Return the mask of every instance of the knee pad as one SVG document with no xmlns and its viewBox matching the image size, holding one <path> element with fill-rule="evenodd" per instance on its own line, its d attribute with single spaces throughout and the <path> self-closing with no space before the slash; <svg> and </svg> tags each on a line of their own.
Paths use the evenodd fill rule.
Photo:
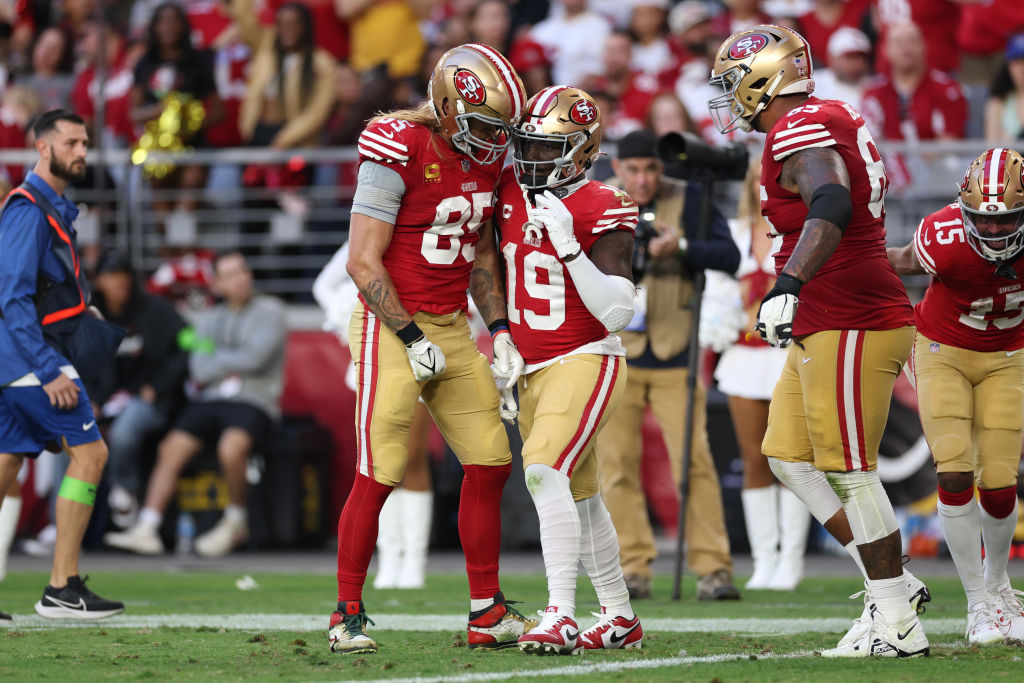
<svg viewBox="0 0 1024 683">
<path fill-rule="evenodd" d="M 1003 519 L 1013 513 L 1016 507 L 1016 485 L 1011 487 L 993 490 L 979 489 L 979 497 L 982 508 L 992 517 L 998 519 Z"/>
<path fill-rule="evenodd" d="M 889 536 L 899 528 L 890 502 L 881 483 L 877 472 L 853 471 L 855 472 L 831 472 L 826 475 L 829 483 L 841 502 L 846 512 L 855 541 L 859 545 L 876 541 Z"/>
<path fill-rule="evenodd" d="M 816 520 L 823 525 L 837 513 L 842 506 L 837 496 L 830 486 L 825 475 L 808 462 L 793 462 L 781 460 L 773 457 L 768 457 L 769 466 L 777 478 L 804 503 Z"/>
</svg>

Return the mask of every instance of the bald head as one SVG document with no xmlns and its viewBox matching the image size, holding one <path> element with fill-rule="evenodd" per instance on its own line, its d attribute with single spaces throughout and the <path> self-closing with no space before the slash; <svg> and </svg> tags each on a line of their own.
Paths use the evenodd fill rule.
<svg viewBox="0 0 1024 683">
<path fill-rule="evenodd" d="M 910 73 L 918 71 L 923 71 L 926 67 L 926 51 L 923 34 L 918 26 L 913 23 L 908 22 L 893 25 L 888 29 L 885 46 L 894 73 Z"/>
</svg>

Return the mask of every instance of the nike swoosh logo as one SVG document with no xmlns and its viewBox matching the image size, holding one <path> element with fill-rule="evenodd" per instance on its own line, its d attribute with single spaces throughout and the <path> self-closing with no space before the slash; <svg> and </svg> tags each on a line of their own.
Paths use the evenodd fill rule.
<svg viewBox="0 0 1024 683">
<path fill-rule="evenodd" d="M 916 627 L 918 623 L 914 623 L 906 632 L 900 633 L 902 632 L 897 631 L 897 639 L 901 640 L 905 639 Z"/>
<path fill-rule="evenodd" d="M 813 357 L 808 357 L 810 358 L 805 358 L 801 360 L 801 362 L 804 366 L 805 365 L 812 360 L 813 360 Z"/>
<path fill-rule="evenodd" d="M 48 597 L 48 600 L 69 609 L 73 609 L 82 611 L 86 611 L 86 605 L 83 598 L 78 599 L 77 603 L 71 603 L 57 599 L 58 598 Z"/>
<path fill-rule="evenodd" d="M 619 643 L 625 639 L 633 632 L 638 628 L 639 624 L 638 624 L 632 628 L 628 631 L 620 635 L 614 632 L 610 635 L 609 640 L 612 644 Z"/>
<path fill-rule="evenodd" d="M 87 423 L 83 423 L 82 426 L 83 431 L 87 431 L 92 428 L 95 424 L 95 420 Z"/>
<path fill-rule="evenodd" d="M 578 631 L 572 632 L 574 631 L 565 630 L 565 636 L 566 640 L 573 640 L 577 639 L 579 633 Z"/>
<path fill-rule="evenodd" d="M 787 122 L 787 128 L 792 128 L 794 127 L 805 119 L 806 118 L 802 117 L 799 119 Z"/>
<path fill-rule="evenodd" d="M 389 139 L 394 139 L 395 133 L 384 129 L 379 129 L 379 133 L 385 137 Z"/>
<path fill-rule="evenodd" d="M 1016 349 L 1018 350 L 1010 351 L 1006 351 L 1006 357 L 1010 357 L 1014 355 L 1020 351 L 1020 349 Z"/>
</svg>

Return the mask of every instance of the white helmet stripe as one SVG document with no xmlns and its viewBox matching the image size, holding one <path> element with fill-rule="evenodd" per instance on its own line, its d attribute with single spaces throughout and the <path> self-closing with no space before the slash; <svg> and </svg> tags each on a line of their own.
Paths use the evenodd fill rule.
<svg viewBox="0 0 1024 683">
<path fill-rule="evenodd" d="M 542 117 L 550 104 L 556 99 L 559 93 L 567 89 L 569 86 L 559 85 L 554 85 L 546 88 L 538 93 L 534 99 L 534 105 L 529 115 L 536 117 Z"/>
<path fill-rule="evenodd" d="M 497 68 L 509 93 L 513 107 L 513 120 L 518 120 L 523 113 L 524 99 L 525 93 L 520 90 L 513 68 L 506 58 L 492 48 L 483 44 L 473 43 L 466 46 L 475 49 L 489 59 Z"/>
<path fill-rule="evenodd" d="M 990 156 L 989 165 L 985 173 L 987 178 L 986 183 L 986 187 L 982 187 L 982 194 L 989 196 L 999 194 L 999 182 L 1001 179 L 999 172 L 1000 168 L 1005 165 L 1002 163 L 1003 155 L 1008 151 L 1003 148 L 996 148 L 990 152 Z M 1001 201 L 1001 197 L 997 197 L 990 199 L 986 198 L 987 201 Z"/>
</svg>

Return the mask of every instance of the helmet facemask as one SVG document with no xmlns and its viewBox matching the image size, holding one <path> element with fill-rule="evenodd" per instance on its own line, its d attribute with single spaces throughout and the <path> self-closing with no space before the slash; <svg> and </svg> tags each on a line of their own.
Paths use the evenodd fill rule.
<svg viewBox="0 0 1024 683">
<path fill-rule="evenodd" d="M 987 260 L 999 263 L 1007 262 L 1019 254 L 1024 248 L 1024 208 L 1009 211 L 991 212 L 977 211 L 970 208 L 961 197 L 958 201 L 966 231 L 968 243 L 977 254 Z M 975 221 L 986 223 L 995 222 L 1000 229 L 999 234 L 983 235 Z"/>
<path fill-rule="evenodd" d="M 709 83 L 722 88 L 723 94 L 708 100 L 708 107 L 711 117 L 719 131 L 724 134 L 739 129 L 749 133 L 752 129 L 750 122 L 743 117 L 744 108 L 737 94 L 738 87 L 743 77 L 751 71 L 745 64 L 741 64 L 720 74 L 712 73 Z"/>
<path fill-rule="evenodd" d="M 522 187 L 531 190 L 542 190 L 564 184 L 585 173 L 586 167 L 580 167 L 574 162 L 574 158 L 588 143 L 590 137 L 584 130 L 566 134 L 529 133 L 517 128 L 513 132 L 513 163 L 517 178 Z"/>
</svg>

